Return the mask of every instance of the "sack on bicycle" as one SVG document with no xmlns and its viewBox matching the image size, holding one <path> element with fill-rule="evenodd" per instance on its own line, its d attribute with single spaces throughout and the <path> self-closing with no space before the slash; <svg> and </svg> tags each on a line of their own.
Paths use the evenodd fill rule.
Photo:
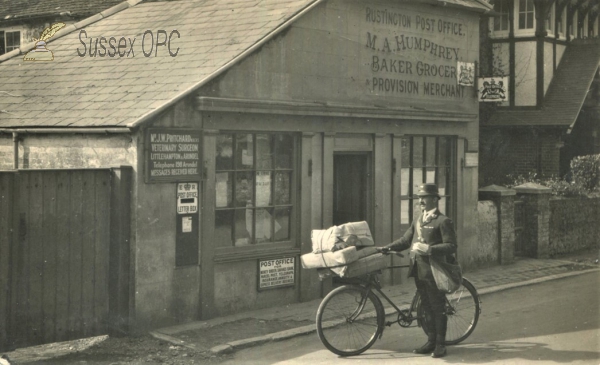
<svg viewBox="0 0 600 365">
<path fill-rule="evenodd" d="M 462 270 L 460 265 L 446 262 L 442 259 L 431 255 L 429 259 L 432 273 L 436 283 L 436 285 L 439 290 L 449 294 L 455 292 L 461 286 L 462 280 Z"/>
</svg>

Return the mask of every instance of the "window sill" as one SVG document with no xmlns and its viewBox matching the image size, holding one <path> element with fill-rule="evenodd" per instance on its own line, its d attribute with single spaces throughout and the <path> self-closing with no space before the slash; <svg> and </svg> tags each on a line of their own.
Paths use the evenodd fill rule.
<svg viewBox="0 0 600 365">
<path fill-rule="evenodd" d="M 490 38 L 495 39 L 509 38 L 509 32 L 507 31 L 492 31 L 490 34 Z"/>
<path fill-rule="evenodd" d="M 275 258 L 285 256 L 295 256 L 300 254 L 300 248 L 293 243 L 288 241 L 288 242 L 273 243 L 267 244 L 257 244 L 239 247 L 224 247 L 215 249 L 215 253 L 214 262 L 219 263 L 223 263 L 261 259 Z"/>
</svg>

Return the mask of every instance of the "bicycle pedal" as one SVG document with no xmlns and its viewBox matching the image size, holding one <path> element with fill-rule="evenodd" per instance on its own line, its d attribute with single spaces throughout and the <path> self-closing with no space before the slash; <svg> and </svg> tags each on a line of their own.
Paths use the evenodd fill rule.
<svg viewBox="0 0 600 365">
<path fill-rule="evenodd" d="M 396 322 L 391 322 L 389 321 L 384 324 L 388 327 L 391 327 L 392 324 Z"/>
</svg>

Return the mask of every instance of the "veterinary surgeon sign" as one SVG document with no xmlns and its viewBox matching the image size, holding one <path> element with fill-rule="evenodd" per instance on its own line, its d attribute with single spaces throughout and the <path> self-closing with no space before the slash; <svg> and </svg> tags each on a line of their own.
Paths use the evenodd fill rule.
<svg viewBox="0 0 600 365">
<path fill-rule="evenodd" d="M 502 102 L 508 100 L 509 91 L 508 88 L 508 77 L 492 77 L 488 78 L 478 78 L 478 100 L 481 102 Z"/>
</svg>

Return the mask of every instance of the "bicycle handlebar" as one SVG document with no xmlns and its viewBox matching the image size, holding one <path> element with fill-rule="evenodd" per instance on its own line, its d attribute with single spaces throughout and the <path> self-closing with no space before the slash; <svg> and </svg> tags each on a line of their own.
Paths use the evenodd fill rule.
<svg viewBox="0 0 600 365">
<path fill-rule="evenodd" d="M 389 254 L 394 254 L 400 257 L 404 257 L 404 255 L 399 251 L 390 250 L 386 248 L 380 247 L 381 248 L 377 248 L 380 253 L 388 255 Z"/>
</svg>

